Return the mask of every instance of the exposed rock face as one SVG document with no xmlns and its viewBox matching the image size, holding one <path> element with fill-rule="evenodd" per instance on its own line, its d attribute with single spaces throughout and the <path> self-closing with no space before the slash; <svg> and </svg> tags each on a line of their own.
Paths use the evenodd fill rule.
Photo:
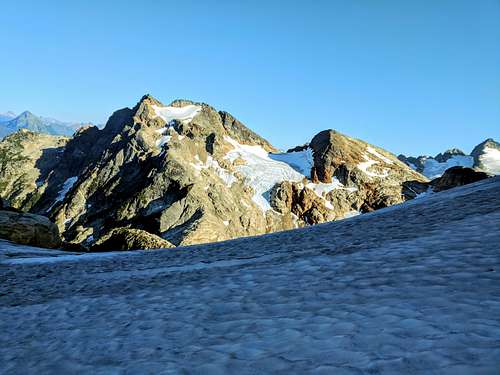
<svg viewBox="0 0 500 375">
<path fill-rule="evenodd" d="M 440 153 L 434 157 L 429 156 L 409 157 L 399 154 L 398 158 L 410 167 L 429 178 L 434 179 L 442 176 L 447 169 L 456 166 L 460 166 L 477 170 L 493 174 L 500 174 L 500 144 L 490 138 L 476 146 L 469 156 L 462 151 L 456 148 L 450 149 L 443 153 Z"/>
<path fill-rule="evenodd" d="M 29 209 L 33 203 L 38 197 L 32 193 L 41 194 L 44 190 L 43 182 L 53 170 L 57 167 L 61 160 L 63 149 L 69 139 L 65 137 L 52 136 L 44 134 L 36 133 L 23 129 L 5 138 L 0 144 L 0 196 L 7 200 L 12 207 Z"/>
<path fill-rule="evenodd" d="M 431 184 L 435 192 L 446 190 L 451 188 L 468 184 L 476 182 L 491 177 L 487 173 L 476 171 L 470 168 L 466 168 L 458 166 L 450 168 L 439 178 L 433 180 Z"/>
<path fill-rule="evenodd" d="M 411 169 L 387 151 L 331 130 L 319 133 L 310 143 L 286 153 L 277 153 L 273 146 L 226 112 L 219 112 L 207 104 L 177 99 L 167 107 L 150 96 L 144 96 L 134 108 L 125 108 L 115 112 L 102 130 L 95 127 L 86 127 L 79 130 L 58 153 L 57 163 L 29 178 L 23 194 L 13 193 L 6 198 L 19 201 L 18 207 L 49 215 L 57 224 L 66 241 L 91 246 L 117 228 L 139 229 L 162 238 L 175 246 L 217 241 L 238 237 L 273 232 L 342 218 L 356 213 L 369 211 L 397 203 L 410 198 L 403 186 L 408 181 L 427 182 L 426 178 Z M 11 185 L 13 179 L 9 177 L 0 181 Z M 129 238 L 121 243 L 132 246 Z"/>
<path fill-rule="evenodd" d="M 0 238 L 21 244 L 47 248 L 58 248 L 61 244 L 61 240 L 57 226 L 44 216 L 26 213 L 19 213 L 11 211 L 4 211 L 0 210 Z"/>
<path fill-rule="evenodd" d="M 142 230 L 127 228 L 115 228 L 98 240 L 95 245 L 92 246 L 91 250 L 96 252 L 103 251 L 129 250 L 140 249 L 151 249 L 170 248 L 174 247 L 171 243 L 165 240 L 160 237 Z"/>
</svg>

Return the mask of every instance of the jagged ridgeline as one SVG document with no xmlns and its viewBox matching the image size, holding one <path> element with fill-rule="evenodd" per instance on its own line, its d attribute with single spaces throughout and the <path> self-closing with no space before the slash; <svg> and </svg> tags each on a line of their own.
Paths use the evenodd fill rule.
<svg viewBox="0 0 500 375">
<path fill-rule="evenodd" d="M 56 223 L 65 240 L 101 249 L 105 241 L 117 246 L 113 236 L 132 239 L 134 232 L 163 247 L 210 242 L 295 228 L 343 218 L 398 203 L 415 196 L 407 187 L 414 183 L 426 183 L 427 179 L 385 150 L 331 130 L 320 132 L 306 145 L 281 153 L 267 141 L 249 129 L 227 112 L 218 111 L 206 104 L 179 99 L 166 106 L 151 96 L 144 96 L 134 108 L 125 108 L 114 112 L 103 129 L 92 126 L 80 128 L 73 137 L 56 137 L 22 130 L 7 137 L 0 143 L 0 195 L 16 207 L 34 213 L 46 215 Z"/>
<path fill-rule="evenodd" d="M 399 155 L 398 158 L 413 169 L 431 179 L 433 179 L 441 176 L 450 168 L 458 166 L 469 168 L 495 175 L 500 174 L 500 144 L 493 139 L 489 138 L 476 146 L 469 155 L 465 154 L 462 150 L 455 148 L 450 149 L 433 157 L 425 155 L 417 157 Z"/>
</svg>

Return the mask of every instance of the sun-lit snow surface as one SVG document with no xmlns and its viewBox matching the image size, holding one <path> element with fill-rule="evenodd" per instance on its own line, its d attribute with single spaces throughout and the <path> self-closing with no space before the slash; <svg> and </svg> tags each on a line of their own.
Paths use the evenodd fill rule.
<svg viewBox="0 0 500 375">
<path fill-rule="evenodd" d="M 183 123 L 187 123 L 191 122 L 196 115 L 202 110 L 201 106 L 195 105 L 187 105 L 182 107 L 162 106 L 153 105 L 152 107 L 156 115 L 160 117 L 168 123 L 173 120 L 179 121 Z"/>
<path fill-rule="evenodd" d="M 0 374 L 68 374 L 72 373 L 113 374 L 390 374 L 500 374 L 500 230 L 500 178 L 494 178 L 353 218 L 292 231 L 213 244 L 166 250 L 125 253 L 41 257 L 30 248 L 0 242 L 1 255 L 11 248 L 10 254 L 0 259 Z"/>
<path fill-rule="evenodd" d="M 375 160 L 371 158 L 369 154 L 362 154 L 365 161 L 358 164 L 356 167 L 367 175 L 371 177 L 384 178 L 389 175 L 389 170 L 386 168 L 382 168 L 382 171 L 379 173 L 369 169 L 373 166 L 380 163 L 380 159 L 383 163 L 391 164 L 395 163 L 392 160 L 385 156 L 380 153 L 372 147 L 368 146 L 366 150 L 371 155 L 376 157 L 379 160 Z"/>
<path fill-rule="evenodd" d="M 297 171 L 305 176 L 310 177 L 311 170 L 314 165 L 313 153 L 311 148 L 306 148 L 305 150 L 294 152 L 282 153 L 278 153 L 274 154 L 269 152 L 269 158 L 276 161 L 280 161 L 285 163 L 289 165 Z"/>
<path fill-rule="evenodd" d="M 168 133 L 172 121 L 176 120 L 186 124 L 192 121 L 197 114 L 202 110 L 201 106 L 195 105 L 187 105 L 182 107 L 162 106 L 153 105 L 152 107 L 155 115 L 163 119 L 167 124 L 167 126 L 155 131 L 162 136 L 156 143 L 157 147 L 162 147 L 170 141 L 171 137 Z"/>
<path fill-rule="evenodd" d="M 387 169 L 383 169 L 382 173 L 377 173 L 370 170 L 369 169 L 376 164 L 380 163 L 379 162 L 370 158 L 370 157 L 365 154 L 363 156 L 365 160 L 365 161 L 358 164 L 357 167 L 360 170 L 370 177 L 374 177 L 383 178 L 388 176 L 388 171 Z"/>
<path fill-rule="evenodd" d="M 439 177 L 449 168 L 456 166 L 461 166 L 465 167 L 472 168 L 474 161 L 472 156 L 454 155 L 445 162 L 441 163 L 431 158 L 424 160 L 424 168 L 422 174 L 426 176 L 427 178 L 432 179 Z"/>
<path fill-rule="evenodd" d="M 265 196 L 271 189 L 275 185 L 283 181 L 294 181 L 296 182 L 304 180 L 304 175 L 298 172 L 289 165 L 283 162 L 271 159 L 268 152 L 259 146 L 244 145 L 231 138 L 226 136 L 225 140 L 231 144 L 234 148 L 227 153 L 225 158 L 232 162 L 238 159 L 242 159 L 246 164 L 237 165 L 235 169 L 245 177 L 245 183 L 254 189 L 253 201 L 264 211 L 271 209 L 271 206 Z"/>
<path fill-rule="evenodd" d="M 224 183 L 229 187 L 238 180 L 233 174 L 221 167 L 217 161 L 209 154 L 205 163 L 201 161 L 198 155 L 195 156 L 196 163 L 191 163 L 191 166 L 199 172 L 205 169 L 210 169 L 214 170 Z"/>
<path fill-rule="evenodd" d="M 495 149 L 490 147 L 485 147 L 484 152 L 479 158 L 482 164 L 485 171 L 496 175 L 500 174 L 500 150 Z"/>
<path fill-rule="evenodd" d="M 382 160 L 386 163 L 391 164 L 393 164 L 393 161 L 388 158 L 380 153 L 376 150 L 370 146 L 368 146 L 367 149 L 368 152 Z"/>
</svg>

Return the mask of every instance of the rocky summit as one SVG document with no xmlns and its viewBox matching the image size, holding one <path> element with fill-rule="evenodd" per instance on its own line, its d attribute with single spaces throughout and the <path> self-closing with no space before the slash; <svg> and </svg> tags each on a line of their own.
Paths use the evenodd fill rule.
<svg viewBox="0 0 500 375">
<path fill-rule="evenodd" d="M 151 246 L 166 247 L 211 242 L 290 229 L 344 218 L 399 203 L 417 196 L 412 186 L 426 186 L 428 179 L 385 150 L 332 130 L 325 130 L 314 136 L 308 144 L 281 153 L 267 141 L 252 131 L 227 112 L 217 110 L 206 104 L 181 99 L 166 105 L 146 94 L 133 108 L 125 108 L 114 112 L 103 129 L 92 126 L 82 127 L 70 138 L 37 134 L 24 130 L 9 136 L 0 143 L 1 162 L 8 167 L 0 176 L 0 195 L 18 209 L 47 216 L 56 223 L 64 241 L 102 250 L 106 243 L 125 249 L 138 243 L 130 239 L 136 233 Z"/>
</svg>

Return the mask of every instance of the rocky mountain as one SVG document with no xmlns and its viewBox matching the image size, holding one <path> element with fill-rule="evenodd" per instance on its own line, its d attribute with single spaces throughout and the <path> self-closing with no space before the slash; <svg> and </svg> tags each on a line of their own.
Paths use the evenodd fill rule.
<svg viewBox="0 0 500 375">
<path fill-rule="evenodd" d="M 26 129 L 38 133 L 55 135 L 72 136 L 77 129 L 88 124 L 84 123 L 76 123 L 64 122 L 54 119 L 46 117 L 37 116 L 28 111 L 26 111 L 17 116 L 13 112 L 9 112 L 0 115 L 0 139 L 21 129 Z"/>
<path fill-rule="evenodd" d="M 427 178 L 432 179 L 442 176 L 446 170 L 452 167 L 459 166 L 469 168 L 473 168 L 477 170 L 492 174 L 500 174 L 500 144 L 490 138 L 476 146 L 469 155 L 465 154 L 462 150 L 455 148 L 450 149 L 433 157 L 429 156 L 410 157 L 412 156 L 399 155 L 398 158 L 413 169 L 426 176 Z"/>
<path fill-rule="evenodd" d="M 111 243 L 129 243 L 132 230 L 141 230 L 141 236 L 149 234 L 148 243 L 157 243 L 162 239 L 175 246 L 218 241 L 239 237 L 267 233 L 335 220 L 392 205 L 415 197 L 415 193 L 407 187 L 413 184 L 425 184 L 428 180 L 385 150 L 332 130 L 321 131 L 307 145 L 282 153 L 227 112 L 216 110 L 207 104 L 178 99 L 167 106 L 150 96 L 144 96 L 135 107 L 118 110 L 111 116 L 103 130 L 93 126 L 81 128 L 71 139 L 53 137 L 51 141 L 38 134 L 23 132 L 6 138 L 0 145 L 9 150 L 4 158 L 6 165 L 16 165 L 10 173 L 1 176 L 0 182 L 7 187 L 0 194 L 18 208 L 49 216 L 58 226 L 64 240 L 89 246 L 100 246 L 111 238 Z"/>
</svg>

